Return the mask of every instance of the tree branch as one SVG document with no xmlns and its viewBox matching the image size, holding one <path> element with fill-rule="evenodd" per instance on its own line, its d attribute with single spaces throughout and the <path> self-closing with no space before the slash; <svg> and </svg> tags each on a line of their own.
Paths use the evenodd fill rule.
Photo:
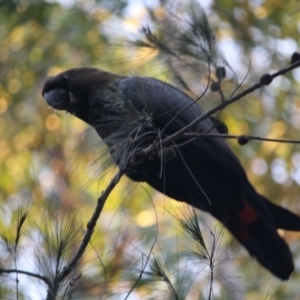
<svg viewBox="0 0 300 300">
<path fill-rule="evenodd" d="M 39 279 L 43 281 L 47 284 L 48 288 L 50 289 L 52 288 L 52 284 L 50 280 L 47 277 L 34 273 L 22 270 L 12 269 L 0 269 L 0 274 L 8 273 L 8 274 L 12 273 L 16 273 L 25 275 L 33 277 Z"/>
<path fill-rule="evenodd" d="M 267 83 L 262 80 L 258 83 L 257 83 L 245 90 L 239 94 L 221 103 L 215 107 L 210 110 L 206 112 L 189 124 L 180 130 L 173 134 L 163 139 L 162 140 L 151 145 L 141 151 L 140 154 L 146 156 L 153 153 L 157 149 L 161 147 L 169 145 L 175 140 L 181 137 L 190 129 L 213 114 L 223 109 L 247 95 L 264 86 L 271 83 L 273 79 L 290 71 L 300 66 L 300 61 L 297 61 L 289 66 L 272 74 L 267 74 L 269 82 Z M 265 76 L 264 74 L 262 78 Z"/>
<path fill-rule="evenodd" d="M 95 226 L 104 206 L 105 202 L 112 191 L 118 183 L 123 175 L 123 173 L 120 169 L 114 176 L 111 180 L 106 189 L 102 191 L 101 195 L 97 201 L 97 205 L 91 218 L 87 225 L 87 228 L 85 232 L 84 236 L 78 249 L 74 256 L 69 263 L 65 266 L 63 270 L 59 275 L 59 282 L 63 281 L 72 271 L 77 265 L 88 245 L 90 241 L 92 235 L 94 231 Z"/>
<path fill-rule="evenodd" d="M 247 141 L 256 140 L 271 142 L 285 143 L 300 144 L 300 140 L 288 139 L 286 139 L 266 138 L 258 136 L 246 135 L 241 135 L 223 134 L 219 134 L 211 133 L 213 134 L 203 133 L 186 133 L 182 136 L 186 137 L 190 137 L 192 138 L 196 137 L 211 138 L 215 138 L 234 139 L 238 139 L 243 138 L 249 140 Z"/>
</svg>

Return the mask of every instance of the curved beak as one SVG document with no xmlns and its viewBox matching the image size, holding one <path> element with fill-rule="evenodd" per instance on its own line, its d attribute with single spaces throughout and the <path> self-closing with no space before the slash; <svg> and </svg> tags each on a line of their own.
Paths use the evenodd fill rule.
<svg viewBox="0 0 300 300">
<path fill-rule="evenodd" d="M 59 110 L 67 110 L 68 106 L 69 106 L 70 100 L 69 94 L 66 90 L 60 89 L 55 89 L 48 92 L 43 93 L 43 96 L 47 103 L 52 107 Z"/>
</svg>

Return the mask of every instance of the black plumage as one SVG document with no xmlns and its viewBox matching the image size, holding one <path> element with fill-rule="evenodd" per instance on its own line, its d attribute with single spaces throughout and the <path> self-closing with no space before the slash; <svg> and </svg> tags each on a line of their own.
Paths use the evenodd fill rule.
<svg viewBox="0 0 300 300">
<path fill-rule="evenodd" d="M 291 212 L 272 203 L 264 197 L 258 194 L 250 183 L 239 161 L 223 139 L 183 136 L 147 156 L 139 155 L 142 150 L 185 127 L 203 114 L 202 109 L 188 96 L 174 86 L 152 78 L 121 76 L 93 68 L 78 68 L 69 70 L 47 79 L 43 87 L 43 95 L 48 104 L 56 109 L 67 111 L 94 127 L 101 138 L 105 141 L 116 164 L 125 171 L 127 176 L 135 181 L 144 181 L 161 192 L 177 200 L 182 201 L 211 214 L 225 225 L 253 256 L 266 268 L 279 278 L 287 280 L 294 269 L 292 258 L 289 248 L 277 232 L 278 228 L 300 231 L 300 218 Z M 213 118 L 208 118 L 189 129 L 188 133 L 225 133 L 227 129 L 223 123 Z"/>
</svg>

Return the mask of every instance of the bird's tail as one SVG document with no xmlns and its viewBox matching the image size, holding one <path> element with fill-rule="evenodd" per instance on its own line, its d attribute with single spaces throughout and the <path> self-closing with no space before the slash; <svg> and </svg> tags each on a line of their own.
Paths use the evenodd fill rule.
<svg viewBox="0 0 300 300">
<path fill-rule="evenodd" d="M 269 213 L 269 215 L 253 207 L 247 200 L 243 199 L 244 207 L 240 210 L 236 210 L 233 208 L 225 223 L 226 226 L 233 234 L 244 246 L 249 252 L 253 256 L 266 268 L 276 276 L 283 280 L 287 280 L 294 269 L 292 256 L 290 250 L 284 240 L 279 235 L 276 228 L 280 228 L 290 230 L 300 230 L 300 217 L 272 203 L 262 196 L 263 201 L 266 203 L 266 209 Z"/>
<path fill-rule="evenodd" d="M 300 217 L 284 208 L 277 205 L 273 203 L 266 198 L 264 196 L 260 195 L 261 197 L 265 202 L 272 216 L 273 217 L 277 228 L 293 231 L 300 231 Z"/>
</svg>

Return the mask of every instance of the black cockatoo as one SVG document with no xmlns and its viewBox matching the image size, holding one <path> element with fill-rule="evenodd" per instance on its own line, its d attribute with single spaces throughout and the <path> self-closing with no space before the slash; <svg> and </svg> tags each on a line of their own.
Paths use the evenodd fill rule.
<svg viewBox="0 0 300 300">
<path fill-rule="evenodd" d="M 250 183 L 239 161 L 223 139 L 182 136 L 147 157 L 143 156 L 142 150 L 177 132 L 203 114 L 202 109 L 187 95 L 172 85 L 152 78 L 142 77 L 129 77 L 117 75 L 94 68 L 76 68 L 68 70 L 46 80 L 42 92 L 44 98 L 51 107 L 69 112 L 92 126 L 107 145 L 114 160 L 130 179 L 140 182 L 144 181 L 159 191 L 179 201 L 185 202 L 201 210 L 208 212 L 224 224 L 246 249 L 267 269 L 282 280 L 287 280 L 294 269 L 291 253 L 287 245 L 277 232 L 277 228 L 300 231 L 300 217 L 274 204 L 256 192 Z M 188 133 L 226 133 L 226 125 L 213 118 L 207 118 L 188 130 Z"/>
</svg>

